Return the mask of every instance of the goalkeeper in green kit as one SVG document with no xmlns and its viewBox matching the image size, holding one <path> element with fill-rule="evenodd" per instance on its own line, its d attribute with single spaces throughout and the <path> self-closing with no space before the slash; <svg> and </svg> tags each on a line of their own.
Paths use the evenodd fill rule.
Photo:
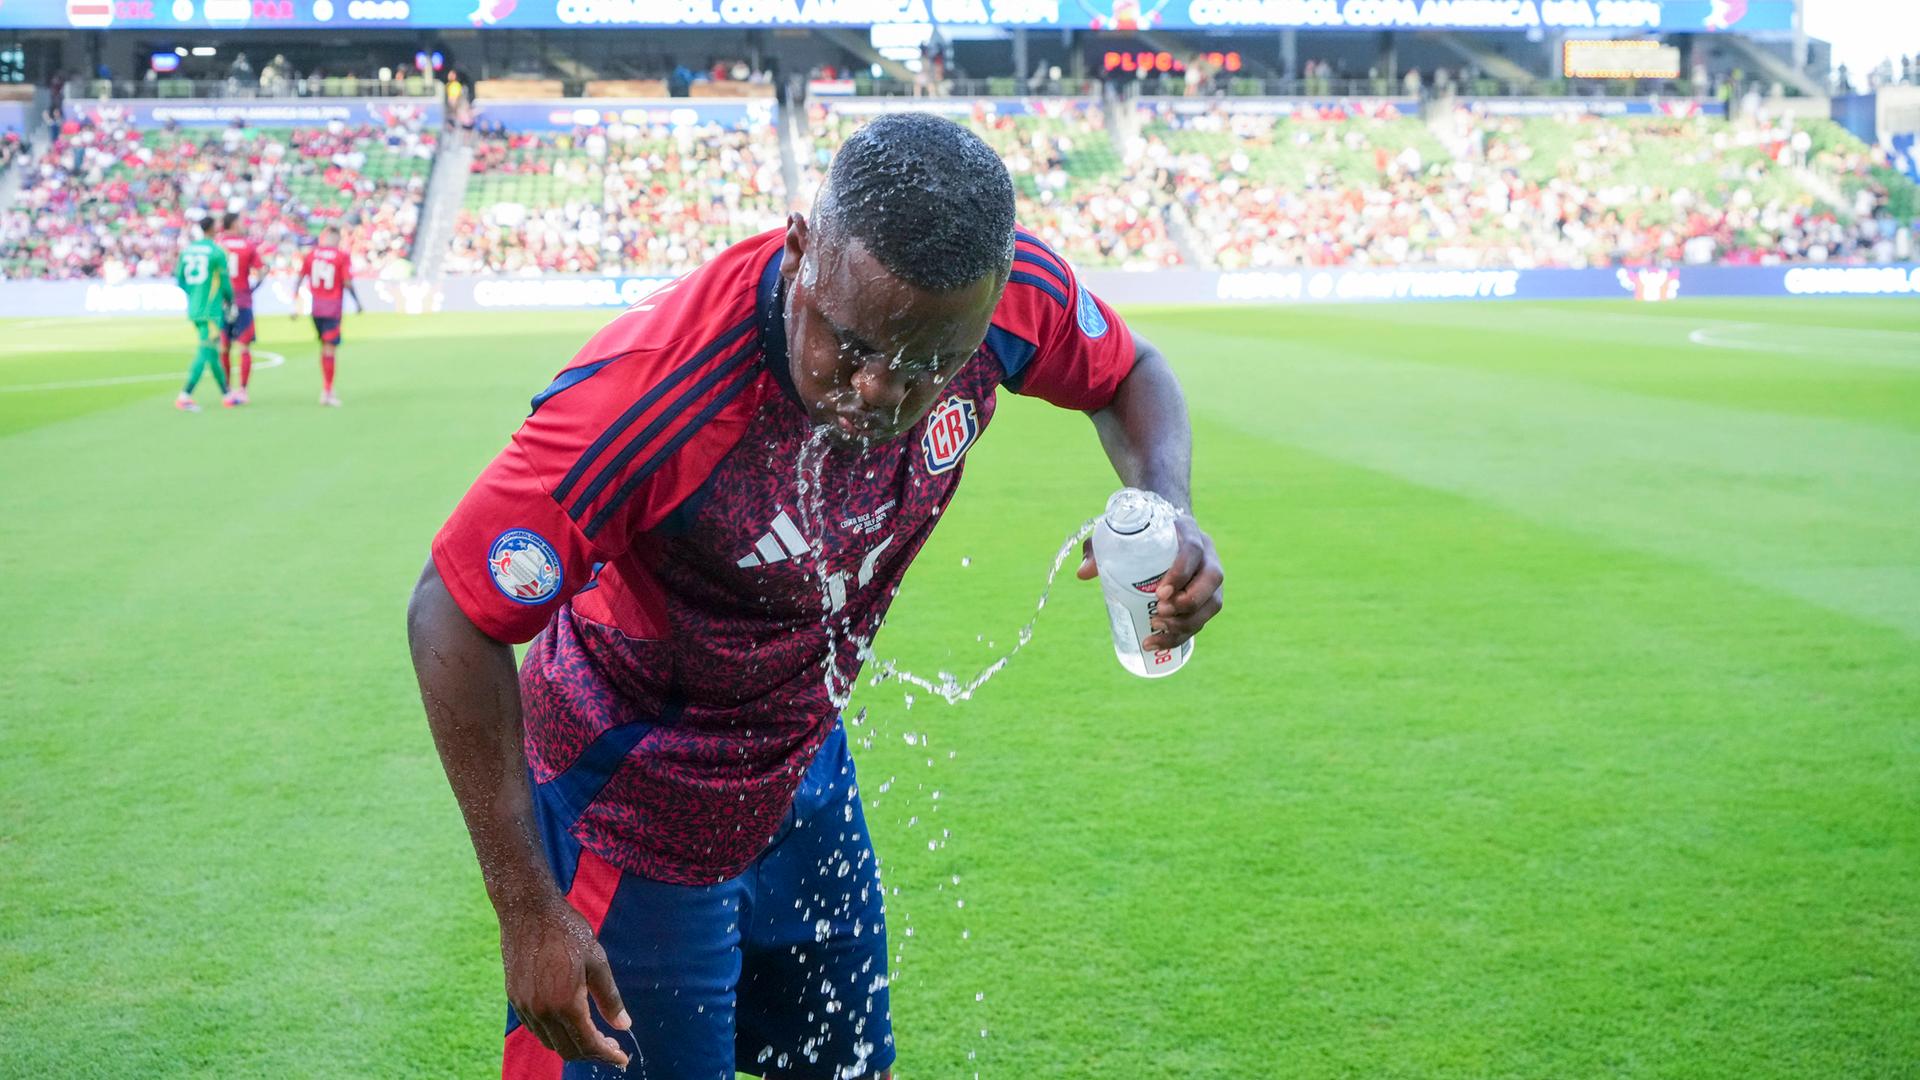
<svg viewBox="0 0 1920 1080">
<path fill-rule="evenodd" d="M 204 220 L 193 227 L 193 239 L 180 253 L 174 279 L 187 296 L 187 315 L 198 331 L 198 345 L 187 380 L 175 403 L 177 409 L 188 412 L 201 410 L 192 395 L 202 375 L 210 370 L 223 395 L 227 389 L 213 337 L 216 328 L 224 325 L 233 295 L 227 255 L 223 248 L 207 237 Z"/>
</svg>

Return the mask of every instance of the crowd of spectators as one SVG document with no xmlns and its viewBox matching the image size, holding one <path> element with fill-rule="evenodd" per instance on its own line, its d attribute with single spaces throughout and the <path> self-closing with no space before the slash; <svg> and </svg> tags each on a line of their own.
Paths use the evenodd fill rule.
<svg viewBox="0 0 1920 1080">
<path fill-rule="evenodd" d="M 235 125 L 219 130 L 164 128 L 142 132 L 104 113 L 92 120 L 66 120 L 46 152 L 28 163 L 16 204 L 0 212 L 0 276 L 15 278 L 95 278 L 107 280 L 168 275 L 192 218 L 236 212 L 269 256 L 270 271 L 290 271 L 301 244 L 326 224 L 337 224 L 361 274 L 404 277 L 435 142 L 434 134 L 403 118 L 384 126 L 336 123 L 316 128 L 257 130 Z"/>
<path fill-rule="evenodd" d="M 1911 86 L 1920 85 L 1920 54 L 1898 55 L 1882 63 L 1867 73 L 1864 87 L 1857 85 L 1854 75 L 1844 63 L 1837 66 L 1830 78 L 1834 93 L 1843 94 L 1855 93 L 1862 89 L 1872 91 L 1891 86 Z"/>
<path fill-rule="evenodd" d="M 1739 263 L 1882 261 L 1894 255 L 1899 230 L 1886 208 L 1886 187 L 1860 183 L 1837 206 L 1818 197 L 1818 175 L 1834 175 L 1837 163 L 1811 160 L 1812 135 L 1786 121 L 1724 122 L 1688 117 L 1624 120 L 1573 114 L 1548 118 L 1493 118 L 1461 110 L 1445 146 L 1416 122 L 1344 114 L 1276 117 L 1221 109 L 1161 117 L 1146 126 L 1131 153 L 1137 177 L 1170 193 L 1209 259 L 1223 269 L 1364 265 L 1543 268 L 1660 265 L 1717 261 Z M 1816 178 L 1807 183 L 1795 171 L 1811 166 Z"/>
<path fill-rule="evenodd" d="M 982 101 L 960 115 L 1003 156 L 1015 178 L 1020 222 L 1079 266 L 1147 270 L 1186 265 L 1236 269 L 1359 266 L 1578 268 L 1709 263 L 1882 262 L 1909 257 L 1916 188 L 1880 155 L 1829 123 L 1755 113 L 1730 123 L 1682 105 L 1656 117 L 1500 116 L 1463 108 L 1431 125 L 1377 105 L 1255 109 L 1222 100 L 1158 106 L 1124 139 L 1113 139 L 1099 104 L 1059 101 L 1006 109 Z M 285 130 L 137 131 L 105 119 L 65 124 L 49 151 L 26 163 L 21 201 L 0 215 L 0 272 L 11 278 L 164 276 L 193 210 L 241 212 L 256 236 L 292 260 L 302 238 L 324 221 L 339 220 L 364 274 L 404 275 L 435 137 L 408 123 Z M 456 215 L 445 268 L 454 274 L 684 273 L 735 241 L 781 224 L 790 206 L 808 206 L 833 152 L 864 117 L 815 105 L 798 165 L 799 191 L 787 192 L 774 127 L 615 123 L 552 134 L 477 130 L 465 205 Z"/>
<path fill-rule="evenodd" d="M 771 128 L 732 129 L 714 125 L 676 127 L 620 123 L 557 134 L 508 133 L 497 129 L 478 136 L 465 207 L 458 212 L 446 270 L 464 274 L 536 274 L 546 272 L 677 274 L 693 268 L 735 241 L 782 224 L 787 209 L 778 146 Z"/>
<path fill-rule="evenodd" d="M 11 127 L 0 131 L 0 175 L 4 175 L 18 159 L 25 155 L 26 147 L 22 134 Z"/>
<path fill-rule="evenodd" d="M 1179 265 L 1182 258 L 1152 191 L 1128 177 L 1114 151 L 1101 108 L 1096 104 L 1036 100 L 1030 113 L 1005 112 L 984 103 L 975 105 L 969 116 L 959 116 L 1000 153 L 1016 180 L 1017 217 L 1021 224 L 1076 264 L 1091 267 L 1149 270 Z M 802 204 L 807 206 L 835 150 L 864 119 L 816 105 L 809 114 L 813 155 L 802 170 Z"/>
</svg>

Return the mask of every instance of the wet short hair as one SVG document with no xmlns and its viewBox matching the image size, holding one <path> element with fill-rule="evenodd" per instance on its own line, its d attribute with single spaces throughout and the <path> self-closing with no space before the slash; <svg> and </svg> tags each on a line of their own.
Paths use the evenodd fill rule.
<svg viewBox="0 0 1920 1080">
<path fill-rule="evenodd" d="M 835 240 L 857 241 L 893 275 L 915 287 L 936 291 L 959 289 L 991 274 L 1004 281 L 1014 256 L 1015 201 L 1013 184 L 1003 161 L 982 139 L 959 124 L 928 113 L 883 114 L 854 133 L 837 152 L 815 206 L 814 226 Z"/>
</svg>

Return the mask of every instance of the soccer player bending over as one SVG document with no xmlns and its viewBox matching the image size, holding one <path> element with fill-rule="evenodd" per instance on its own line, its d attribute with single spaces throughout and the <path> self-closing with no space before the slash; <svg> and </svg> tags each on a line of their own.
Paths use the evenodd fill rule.
<svg viewBox="0 0 1920 1080">
<path fill-rule="evenodd" d="M 227 387 L 226 376 L 218 364 L 212 339 L 213 327 L 225 325 L 233 298 L 226 253 L 205 235 L 211 220 L 201 220 L 192 226 L 193 238 L 180 254 L 176 265 L 175 280 L 187 296 L 188 316 L 196 328 L 198 343 L 186 382 L 175 403 L 176 409 L 193 413 L 201 409 L 192 396 L 202 375 L 210 369 L 224 397 Z"/>
<path fill-rule="evenodd" d="M 340 325 L 343 314 L 343 293 L 353 298 L 356 314 L 364 309 L 352 284 L 350 257 L 339 245 L 340 234 L 338 228 L 330 225 L 320 230 L 318 246 L 303 258 L 296 287 L 296 307 L 300 290 L 310 290 L 312 319 L 321 345 L 322 390 L 319 401 L 324 406 L 338 407 L 341 403 L 333 390 L 337 349 L 341 339 Z"/>
<path fill-rule="evenodd" d="M 1088 413 L 1122 481 L 1189 506 L 1190 435 L 1183 397 L 1164 357 L 1083 287 L 1062 258 L 1014 222 L 1014 192 L 1005 166 L 979 138 L 943 118 L 902 114 L 874 120 L 839 151 L 812 216 L 738 244 L 613 320 L 532 401 L 533 411 L 438 532 L 408 611 L 412 654 L 428 719 L 499 919 L 508 1004 L 503 1075 L 584 1078 L 633 1061 L 653 1080 L 730 1080 L 734 1070 L 781 1078 L 884 1076 L 893 1062 L 882 895 L 838 707 L 905 571 L 956 492 L 967 450 L 992 420 L 1000 387 Z M 1152 647 L 1172 648 L 1220 610 L 1221 570 L 1210 539 L 1185 515 Z M 517 674 L 511 643 L 532 641 Z"/>
<path fill-rule="evenodd" d="M 228 318 L 221 324 L 219 361 L 221 370 L 231 388 L 223 400 L 228 407 L 247 404 L 252 364 L 252 344 L 255 339 L 253 295 L 258 283 L 260 264 L 257 245 L 248 237 L 241 215 L 232 212 L 225 214 L 220 232 L 219 245 L 227 255 L 234 299 Z M 231 364 L 231 350 L 236 343 L 241 349 L 241 362 L 238 380 L 234 379 Z"/>
</svg>

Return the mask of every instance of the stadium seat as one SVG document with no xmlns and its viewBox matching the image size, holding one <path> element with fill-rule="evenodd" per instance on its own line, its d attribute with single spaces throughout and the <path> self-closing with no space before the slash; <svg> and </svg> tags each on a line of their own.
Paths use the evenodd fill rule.
<svg viewBox="0 0 1920 1080">
<path fill-rule="evenodd" d="M 0 275 L 11 277 L 162 277 L 171 272 L 186 208 L 222 205 L 230 191 L 231 175 L 256 174 L 264 185 L 245 212 L 250 231 L 263 243 L 269 269 L 286 273 L 318 220 L 339 222 L 359 272 L 370 276 L 397 273 L 407 264 L 436 134 L 410 127 L 353 126 L 337 133 L 324 128 L 221 128 L 137 129 L 117 120 L 83 125 L 58 137 L 12 208 L 0 213 Z"/>
</svg>

